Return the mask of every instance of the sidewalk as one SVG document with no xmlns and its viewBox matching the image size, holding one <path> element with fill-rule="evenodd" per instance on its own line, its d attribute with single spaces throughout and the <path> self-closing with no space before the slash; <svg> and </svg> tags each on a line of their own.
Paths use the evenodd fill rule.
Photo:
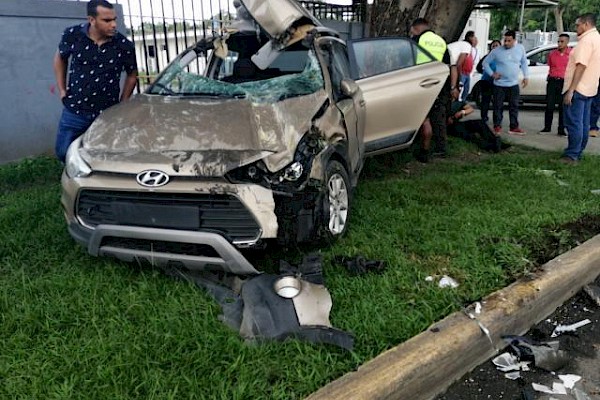
<svg viewBox="0 0 600 400">
<path fill-rule="evenodd" d="M 556 135 L 558 119 L 558 114 L 555 112 L 554 123 L 551 133 L 542 135 L 538 133 L 543 127 L 544 121 L 544 112 L 543 107 L 537 107 L 528 107 L 524 110 L 520 108 L 519 115 L 519 121 L 522 128 L 526 131 L 526 135 L 522 136 L 512 135 L 508 134 L 508 111 L 505 112 L 503 123 L 503 138 L 509 142 L 515 144 L 523 145 L 549 151 L 560 151 L 564 150 L 567 144 L 567 138 Z M 584 153 L 600 155 L 600 137 L 590 137 Z M 477 109 L 473 114 L 479 118 L 479 111 Z"/>
</svg>

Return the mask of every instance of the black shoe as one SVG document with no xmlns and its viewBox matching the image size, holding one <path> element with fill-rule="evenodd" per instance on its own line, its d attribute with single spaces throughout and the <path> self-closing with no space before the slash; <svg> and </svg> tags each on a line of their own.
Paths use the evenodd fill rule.
<svg viewBox="0 0 600 400">
<path fill-rule="evenodd" d="M 545 128 L 538 132 L 540 135 L 544 135 L 548 133 L 550 133 L 550 128 Z"/>
<path fill-rule="evenodd" d="M 492 152 L 497 153 L 501 151 L 502 149 L 502 141 L 500 137 L 496 137 L 493 143 L 491 150 Z"/>
<path fill-rule="evenodd" d="M 428 163 L 429 161 L 429 152 L 428 150 L 420 149 L 415 153 L 415 157 L 417 160 L 418 161 L 422 163 Z"/>
<path fill-rule="evenodd" d="M 562 131 L 560 131 L 556 134 L 559 136 L 568 136 L 566 132 Z"/>
</svg>

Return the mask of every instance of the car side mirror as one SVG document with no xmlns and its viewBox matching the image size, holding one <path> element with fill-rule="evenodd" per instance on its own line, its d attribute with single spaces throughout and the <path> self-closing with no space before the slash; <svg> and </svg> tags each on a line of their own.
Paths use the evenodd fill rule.
<svg viewBox="0 0 600 400">
<path fill-rule="evenodd" d="M 350 79 L 343 79 L 340 84 L 340 89 L 342 94 L 347 97 L 352 97 L 358 92 L 359 88 L 359 87 L 356 83 L 356 82 Z"/>
<path fill-rule="evenodd" d="M 534 60 L 529 60 L 529 66 L 536 66 L 537 64 L 538 63 Z"/>
</svg>

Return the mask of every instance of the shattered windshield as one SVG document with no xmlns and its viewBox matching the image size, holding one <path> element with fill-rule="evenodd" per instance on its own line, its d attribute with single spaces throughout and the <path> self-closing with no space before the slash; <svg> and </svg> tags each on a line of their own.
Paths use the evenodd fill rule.
<svg viewBox="0 0 600 400">
<path fill-rule="evenodd" d="M 275 102 L 287 98 L 311 94 L 324 87 L 324 82 L 317 58 L 312 51 L 305 51 L 282 52 L 267 69 L 263 70 L 258 69 L 249 58 L 242 58 L 239 54 L 230 51 L 224 59 L 217 59 L 216 66 L 207 65 L 203 56 L 197 56 L 193 50 L 185 53 L 173 62 L 150 88 L 147 93 L 168 96 L 207 96 L 241 98 L 246 98 L 254 102 Z M 199 72 L 205 68 L 213 71 L 214 79 L 210 78 Z"/>
</svg>

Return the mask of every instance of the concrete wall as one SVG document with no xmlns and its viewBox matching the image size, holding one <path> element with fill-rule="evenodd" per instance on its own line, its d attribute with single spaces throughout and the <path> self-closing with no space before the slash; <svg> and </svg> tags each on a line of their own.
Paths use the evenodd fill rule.
<svg viewBox="0 0 600 400">
<path fill-rule="evenodd" d="M 0 44 L 0 164 L 48 152 L 53 153 L 56 130 L 62 107 L 58 97 L 52 65 L 52 60 L 57 48 L 63 30 L 68 26 L 86 22 L 86 2 L 71 2 L 47 0 L 0 0 L 0 36 L 2 40 Z M 116 10 L 119 16 L 119 20 L 123 22 L 121 6 L 117 6 Z"/>
</svg>

